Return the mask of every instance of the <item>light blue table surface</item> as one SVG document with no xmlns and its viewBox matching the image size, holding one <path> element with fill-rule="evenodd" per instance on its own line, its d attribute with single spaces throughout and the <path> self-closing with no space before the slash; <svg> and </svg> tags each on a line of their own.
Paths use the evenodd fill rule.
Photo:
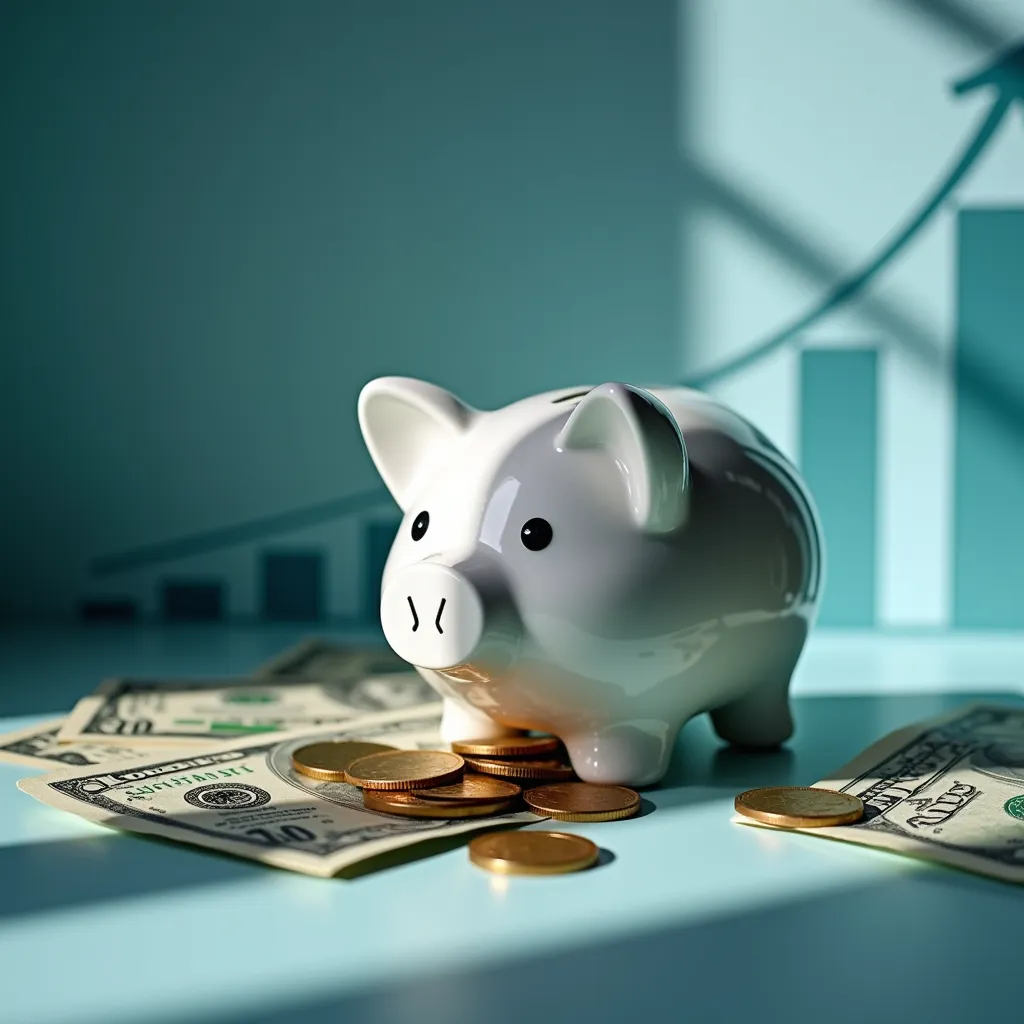
<svg viewBox="0 0 1024 1024">
<path fill-rule="evenodd" d="M 672 1020 L 911 1021 L 1022 1020 L 1024 889 L 899 857 L 797 834 L 770 833 L 729 823 L 733 795 L 755 784 L 811 784 L 889 730 L 982 695 L 1019 701 L 1024 673 L 1024 640 L 1014 637 L 895 637 L 815 636 L 795 681 L 798 731 L 789 751 L 745 756 L 720 746 L 702 718 L 686 726 L 665 785 L 645 793 L 645 814 L 628 822 L 560 826 L 589 836 L 605 850 L 602 864 L 586 873 L 553 878 L 498 878 L 471 866 L 462 841 L 347 878 L 318 880 L 177 844 L 114 833 L 37 803 L 13 785 L 31 770 L 0 763 L 0 1020 L 7 1022 L 192 1022 L 267 1024 L 289 1021 L 472 1022 Z M 221 675 L 245 672 L 298 637 L 284 629 L 143 629 L 11 630 L 0 633 L 0 710 L 4 732 L 66 708 L 105 675 Z"/>
</svg>

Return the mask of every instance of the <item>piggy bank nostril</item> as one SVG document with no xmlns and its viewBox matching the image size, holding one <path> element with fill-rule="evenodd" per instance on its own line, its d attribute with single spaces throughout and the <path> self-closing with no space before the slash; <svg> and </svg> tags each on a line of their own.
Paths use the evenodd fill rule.
<svg viewBox="0 0 1024 1024">
<path fill-rule="evenodd" d="M 446 603 L 447 598 L 442 598 L 439 606 L 435 623 L 438 633 L 444 633 L 440 623 L 442 613 Z"/>
<path fill-rule="evenodd" d="M 407 596 L 407 599 L 413 618 L 412 632 L 418 629 L 419 622 L 414 603 L 411 596 Z"/>
</svg>

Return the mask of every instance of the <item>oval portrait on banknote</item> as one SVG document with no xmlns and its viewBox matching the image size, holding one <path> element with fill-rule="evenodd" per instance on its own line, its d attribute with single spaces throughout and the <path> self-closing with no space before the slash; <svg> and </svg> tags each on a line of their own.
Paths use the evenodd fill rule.
<svg viewBox="0 0 1024 1024">
<path fill-rule="evenodd" d="M 259 787 L 234 783 L 215 783 L 192 788 L 183 794 L 185 801 L 194 806 L 212 810 L 224 810 L 247 809 L 258 807 L 268 803 L 271 798 L 270 793 Z"/>
<path fill-rule="evenodd" d="M 1024 783 L 1024 739 L 1015 736 L 997 740 L 984 746 L 972 754 L 970 760 L 972 767 L 989 776 L 1017 783 Z"/>
</svg>

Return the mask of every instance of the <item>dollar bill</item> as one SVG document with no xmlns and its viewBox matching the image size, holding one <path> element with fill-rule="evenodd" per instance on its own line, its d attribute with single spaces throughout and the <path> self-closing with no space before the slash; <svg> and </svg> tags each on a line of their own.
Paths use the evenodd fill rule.
<svg viewBox="0 0 1024 1024">
<path fill-rule="evenodd" d="M 445 837 L 480 828 L 539 821 L 538 815 L 522 812 L 466 821 L 403 818 L 364 809 L 360 790 L 346 784 L 318 782 L 293 772 L 290 755 L 300 745 L 326 739 L 356 739 L 384 743 L 405 749 L 441 749 L 439 705 L 368 716 L 346 727 L 248 738 L 162 759 L 150 757 L 124 764 L 76 768 L 20 780 L 18 787 L 44 803 L 112 828 L 160 836 L 206 847 L 307 874 L 329 876 L 366 858 L 425 840 Z"/>
<path fill-rule="evenodd" d="M 258 668 L 254 674 L 258 678 L 312 680 L 329 685 L 344 703 L 362 713 L 377 713 L 431 702 L 441 699 L 415 669 L 387 648 L 372 648 L 349 645 L 323 638 L 307 638 Z"/>
<path fill-rule="evenodd" d="M 345 701 L 350 689 L 348 683 L 339 684 L 243 677 L 223 680 L 156 680 L 114 679 L 103 682 L 93 694 L 79 700 L 58 732 L 60 742 L 93 743 L 150 747 L 159 745 L 180 747 L 230 739 L 240 735 L 264 733 L 345 721 L 363 716 L 364 712 Z"/>
<path fill-rule="evenodd" d="M 816 786 L 854 794 L 864 802 L 865 814 L 859 822 L 845 826 L 794 830 L 919 857 L 1014 882 L 1024 882 L 1024 708 L 976 704 L 953 713 L 899 730 L 884 738 Z M 762 825 L 738 814 L 731 820 L 744 825 Z"/>
<path fill-rule="evenodd" d="M 53 769 L 59 766 L 90 766 L 116 761 L 124 761 L 146 756 L 146 750 L 141 747 L 120 746 L 107 743 L 59 743 L 58 734 L 66 719 L 61 716 L 12 733 L 0 735 L 0 761 L 4 761 L 34 767 Z"/>
</svg>

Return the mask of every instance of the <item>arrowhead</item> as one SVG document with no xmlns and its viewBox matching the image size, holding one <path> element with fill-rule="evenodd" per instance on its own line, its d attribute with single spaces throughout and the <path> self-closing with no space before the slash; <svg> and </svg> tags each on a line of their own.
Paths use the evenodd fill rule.
<svg viewBox="0 0 1024 1024">
<path fill-rule="evenodd" d="M 990 65 L 977 73 L 954 84 L 953 89 L 954 93 L 961 95 L 984 86 L 995 86 L 1001 95 L 1008 101 L 1024 101 L 1024 43 L 1004 52 Z"/>
</svg>

